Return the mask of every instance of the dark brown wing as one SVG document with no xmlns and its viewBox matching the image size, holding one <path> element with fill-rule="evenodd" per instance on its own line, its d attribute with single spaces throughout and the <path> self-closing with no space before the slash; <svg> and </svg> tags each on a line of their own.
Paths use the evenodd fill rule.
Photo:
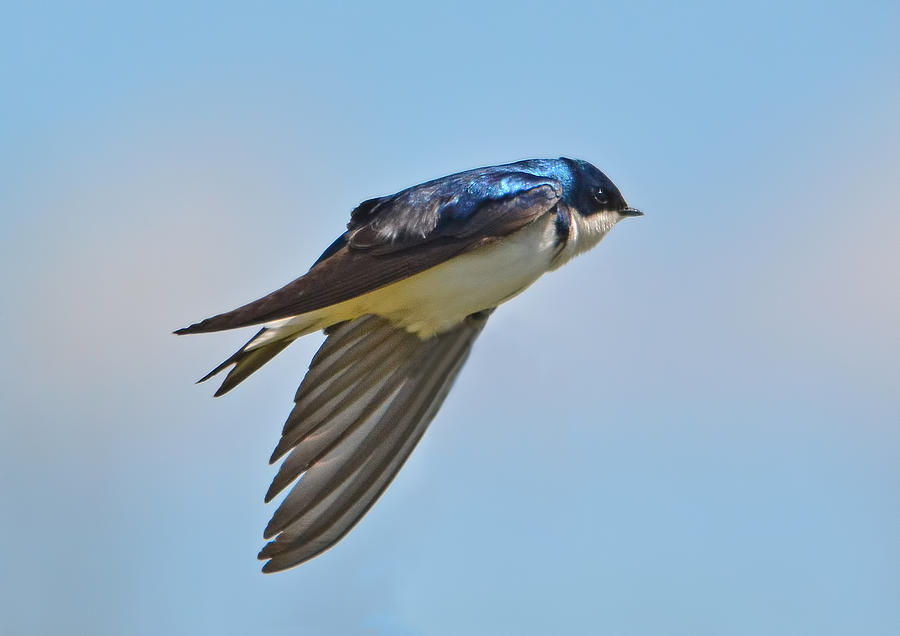
<svg viewBox="0 0 900 636">
<path fill-rule="evenodd" d="M 267 494 L 267 502 L 300 477 L 277 510 L 265 531 L 265 538 L 275 538 L 260 551 L 259 559 L 270 559 L 262 570 L 273 572 L 293 567 L 323 552 L 340 540 L 362 517 L 384 491 L 405 462 L 442 403 L 491 311 L 484 311 L 471 316 L 451 330 L 424 341 L 377 316 L 365 316 L 335 327 L 315 356 L 295 398 L 295 406 L 285 425 L 281 440 L 272 457 L 273 462 L 287 454 Z"/>
<path fill-rule="evenodd" d="M 354 211 L 348 231 L 326 251 L 308 273 L 269 295 L 229 312 L 221 314 L 174 332 L 184 334 L 215 331 L 253 325 L 298 315 L 348 300 L 431 268 L 459 254 L 503 238 L 552 210 L 560 200 L 563 188 L 555 179 L 508 171 L 502 172 L 471 171 L 412 188 L 392 196 L 367 201 Z"/>
</svg>

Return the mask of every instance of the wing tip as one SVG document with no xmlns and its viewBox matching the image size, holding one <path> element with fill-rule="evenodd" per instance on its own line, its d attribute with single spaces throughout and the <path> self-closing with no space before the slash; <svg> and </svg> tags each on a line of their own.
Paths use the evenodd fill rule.
<svg viewBox="0 0 900 636">
<path fill-rule="evenodd" d="M 258 552 L 257 559 L 262 560 L 270 559 L 274 556 L 272 548 L 274 541 L 270 541 Z"/>
<path fill-rule="evenodd" d="M 266 540 L 272 539 L 281 532 L 286 524 L 279 517 L 277 509 L 275 513 L 268 523 L 263 533 L 263 538 Z M 273 542 L 266 546 L 268 549 L 268 545 L 272 545 Z"/>
<path fill-rule="evenodd" d="M 222 327 L 210 326 L 212 319 L 205 319 L 201 321 L 182 328 L 177 329 L 172 332 L 175 335 L 188 335 L 200 333 L 205 333 L 223 329 L 228 327 Z"/>
<path fill-rule="evenodd" d="M 269 541 L 260 551 L 257 556 L 258 560 L 267 560 L 260 570 L 267 574 L 279 572 L 294 568 L 311 560 L 333 547 L 333 542 L 326 545 L 313 546 L 309 544 L 302 546 L 281 544 L 277 541 Z"/>
<path fill-rule="evenodd" d="M 266 561 L 262 566 L 261 571 L 266 574 L 278 572 L 287 568 L 283 566 L 279 567 L 275 559 L 277 555 L 274 546 L 275 542 L 271 541 L 262 548 L 257 555 L 257 560 Z"/>
<path fill-rule="evenodd" d="M 265 574 L 272 574 L 284 571 L 300 565 L 308 560 L 295 562 L 282 559 L 278 559 L 278 555 L 263 556 L 267 547 L 272 544 L 270 543 L 261 551 L 257 557 L 258 559 L 268 561 L 261 567 L 261 572 Z"/>
<path fill-rule="evenodd" d="M 276 483 L 274 480 L 266 492 L 264 499 L 264 503 L 268 504 L 272 501 L 283 488 L 283 486 L 276 489 Z"/>
<path fill-rule="evenodd" d="M 208 333 L 238 328 L 266 321 L 262 320 L 249 320 L 240 318 L 242 311 L 246 308 L 242 307 L 235 310 L 214 316 L 173 331 L 174 335 L 185 335 L 201 333 Z"/>
<path fill-rule="evenodd" d="M 269 462 L 270 465 L 274 464 L 286 455 L 291 449 L 293 445 L 286 443 L 283 436 L 273 451 L 270 457 Z"/>
</svg>

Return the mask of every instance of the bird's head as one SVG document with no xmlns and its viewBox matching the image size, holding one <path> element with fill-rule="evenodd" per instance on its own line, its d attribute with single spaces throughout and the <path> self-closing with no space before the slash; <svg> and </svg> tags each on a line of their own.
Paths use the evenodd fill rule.
<svg viewBox="0 0 900 636">
<path fill-rule="evenodd" d="M 601 171 L 588 162 L 580 160 L 564 159 L 572 171 L 573 179 L 571 190 L 567 193 L 571 199 L 570 203 L 581 215 L 586 217 L 600 215 L 605 218 L 610 226 L 624 218 L 644 215 L 640 210 L 630 207 L 615 184 Z"/>
<path fill-rule="evenodd" d="M 573 251 L 556 263 L 557 267 L 575 254 L 583 252 L 595 246 L 611 229 L 614 225 L 624 218 L 643 215 L 642 211 L 630 207 L 615 184 L 602 172 L 590 163 L 580 160 L 561 158 L 557 165 L 561 167 L 559 178 L 563 185 L 563 204 L 567 206 L 576 230 L 575 239 L 572 243 Z"/>
</svg>

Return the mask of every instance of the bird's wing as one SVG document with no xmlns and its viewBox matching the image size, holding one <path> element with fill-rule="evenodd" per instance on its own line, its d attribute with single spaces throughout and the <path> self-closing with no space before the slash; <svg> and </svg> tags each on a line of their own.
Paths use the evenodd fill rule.
<svg viewBox="0 0 900 636">
<path fill-rule="evenodd" d="M 323 552 L 340 540 L 367 512 L 399 471 L 442 403 L 492 309 L 472 315 L 454 329 L 424 341 L 379 317 L 368 315 L 335 326 L 312 361 L 309 370 L 297 392 L 294 407 L 284 427 L 282 438 L 272 456 L 272 463 L 287 454 L 267 494 L 267 502 L 300 477 L 267 526 L 264 537 L 274 539 L 259 553 L 259 559 L 269 559 L 262 571 L 273 572 L 293 567 Z"/>
<path fill-rule="evenodd" d="M 467 251 L 501 239 L 554 209 L 562 195 L 562 186 L 558 180 L 500 167 L 493 167 L 458 174 L 414 187 L 391 196 L 366 201 L 353 211 L 347 231 L 325 251 L 308 273 L 269 295 L 229 312 L 212 317 L 175 332 L 179 334 L 207 332 L 253 325 L 298 315 L 345 301 L 419 273 Z"/>
</svg>

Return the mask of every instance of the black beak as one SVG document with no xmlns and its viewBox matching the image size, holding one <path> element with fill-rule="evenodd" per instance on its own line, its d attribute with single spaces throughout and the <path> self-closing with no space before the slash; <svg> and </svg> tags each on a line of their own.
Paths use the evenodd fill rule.
<svg viewBox="0 0 900 636">
<path fill-rule="evenodd" d="M 635 208 L 628 207 L 619 211 L 619 215 L 627 217 L 634 217 L 641 216 L 645 213 Z"/>
</svg>

